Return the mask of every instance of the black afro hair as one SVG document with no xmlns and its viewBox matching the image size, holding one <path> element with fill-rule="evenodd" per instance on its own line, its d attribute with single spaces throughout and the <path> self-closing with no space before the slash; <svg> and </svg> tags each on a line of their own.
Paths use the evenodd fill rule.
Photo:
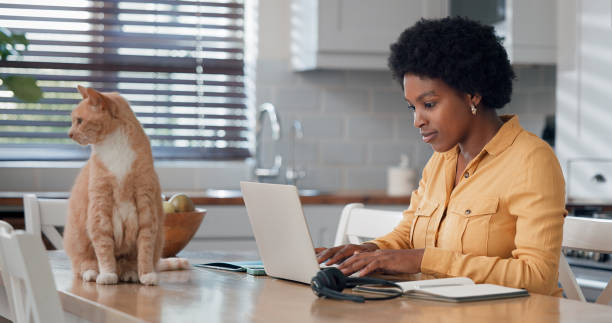
<svg viewBox="0 0 612 323">
<path fill-rule="evenodd" d="M 440 79 L 453 88 L 464 93 L 482 95 L 482 105 L 487 108 L 501 108 L 511 100 L 512 82 L 515 76 L 500 38 L 495 35 L 493 27 L 483 25 L 477 22 L 461 17 L 449 17 L 440 19 L 422 19 L 413 26 L 403 31 L 398 40 L 390 46 L 391 52 L 388 63 L 394 77 L 403 87 L 403 76 L 408 73 L 423 77 Z"/>
</svg>

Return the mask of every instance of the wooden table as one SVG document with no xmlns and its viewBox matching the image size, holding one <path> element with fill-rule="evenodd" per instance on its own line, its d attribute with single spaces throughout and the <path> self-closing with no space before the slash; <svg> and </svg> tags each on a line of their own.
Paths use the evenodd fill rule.
<svg viewBox="0 0 612 323">
<path fill-rule="evenodd" d="M 65 252 L 52 250 L 49 257 L 65 311 L 95 322 L 317 322 L 530 322 L 612 322 L 612 306 L 590 304 L 564 299 L 534 294 L 528 297 L 512 299 L 474 302 L 459 304 L 417 300 L 404 298 L 385 301 L 371 301 L 361 304 L 351 302 L 317 298 L 307 285 L 262 276 L 258 277 L 248 275 L 211 269 L 196 269 L 161 273 L 161 282 L 159 286 L 145 286 L 138 284 L 101 285 L 83 282 L 72 275 Z M 205 252 L 201 253 L 183 253 L 194 263 L 212 261 L 246 260 L 250 255 Z"/>
</svg>

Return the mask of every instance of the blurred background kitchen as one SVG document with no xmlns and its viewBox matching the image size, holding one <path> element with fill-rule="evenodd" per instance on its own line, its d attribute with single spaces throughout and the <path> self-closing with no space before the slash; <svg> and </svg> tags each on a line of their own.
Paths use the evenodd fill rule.
<svg viewBox="0 0 612 323">
<path fill-rule="evenodd" d="M 255 246 L 237 188 L 241 179 L 296 184 L 305 197 L 305 210 L 315 245 L 331 245 L 342 206 L 350 202 L 364 202 L 399 211 L 410 203 L 407 191 L 415 182 L 433 150 L 421 140 L 399 86 L 386 67 L 389 45 L 409 26 L 422 17 L 467 16 L 494 26 L 506 46 L 517 75 L 511 103 L 499 113 L 517 114 L 523 127 L 553 144 L 566 176 L 569 211 L 589 216 L 606 216 L 612 208 L 612 168 L 610 96 L 612 69 L 612 5 L 611 1 L 445 0 L 251 0 L 195 1 L 187 0 L 41 1 L 0 0 L 0 26 L 14 33 L 24 33 L 30 43 L 28 50 L 0 62 L 3 86 L 0 90 L 0 216 L 19 224 L 22 211 L 18 197 L 24 192 L 38 192 L 40 196 L 65 197 L 89 152 L 68 140 L 69 113 L 78 101 L 77 84 L 119 92 L 129 99 L 152 140 L 158 172 L 164 192 L 185 192 L 210 211 L 188 249 L 255 250 Z M 43 98 L 37 103 L 24 103 L 10 89 L 10 75 L 33 76 L 42 90 Z M 583 282 L 587 288 L 600 288 L 597 270 L 612 270 L 608 255 L 575 254 L 576 262 L 587 262 Z M 387 172 L 403 160 L 403 168 L 417 173 L 413 181 L 390 185 Z"/>
</svg>

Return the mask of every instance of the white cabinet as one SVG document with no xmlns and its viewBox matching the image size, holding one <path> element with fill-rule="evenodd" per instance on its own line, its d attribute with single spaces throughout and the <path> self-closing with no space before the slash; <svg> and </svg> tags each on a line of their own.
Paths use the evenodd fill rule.
<svg viewBox="0 0 612 323">
<path fill-rule="evenodd" d="M 249 220 L 244 206 L 229 205 L 225 206 L 220 205 L 218 206 L 198 206 L 207 209 L 207 214 L 195 236 L 185 249 L 194 251 L 201 250 L 246 251 L 257 251 L 257 247 L 253 235 Z M 303 209 L 314 246 L 331 246 L 334 240 L 338 222 L 344 205 L 304 205 Z"/>
<path fill-rule="evenodd" d="M 207 209 L 207 214 L 195 236 L 185 249 L 193 251 L 202 250 L 245 251 L 258 251 L 254 238 L 246 210 L 245 206 L 229 205 L 225 206 L 219 205 L 217 206 L 198 206 Z M 337 226 L 343 205 L 304 205 L 303 209 L 314 246 L 331 246 L 334 240 Z"/>
<path fill-rule="evenodd" d="M 220 205 L 208 206 L 202 205 L 198 207 L 207 209 L 207 213 L 198 231 L 184 250 L 195 251 L 207 250 L 211 251 L 256 252 L 257 248 L 245 207 L 237 205 Z M 333 245 L 339 219 L 344 205 L 338 204 L 325 204 L 311 205 L 303 205 L 304 212 L 314 247 L 329 247 Z M 370 205 L 369 207 L 381 209 L 401 211 L 408 207 L 399 205 Z"/>
<path fill-rule="evenodd" d="M 206 209 L 207 213 L 198 230 L 195 235 L 185 249 L 191 251 L 200 251 L 204 250 L 211 251 L 237 251 L 256 252 L 257 248 L 254 239 L 245 207 L 240 205 L 200 205 L 197 207 Z"/>
<path fill-rule="evenodd" d="M 556 64 L 556 32 L 557 0 L 506 0 L 505 13 L 505 19 L 502 23 L 495 25 L 496 33 L 504 38 L 504 45 L 508 53 L 509 58 L 512 64 Z"/>
<path fill-rule="evenodd" d="M 295 70 L 328 69 L 371 69 L 382 70 L 387 69 L 387 59 L 389 55 L 389 45 L 395 41 L 403 30 L 422 18 L 444 17 L 448 11 L 446 0 L 386 0 L 382 1 L 364 0 L 292 0 L 291 21 L 292 28 L 291 37 L 292 65 Z"/>
<path fill-rule="evenodd" d="M 466 16 L 479 21 L 493 25 L 497 35 L 504 38 L 503 43 L 512 64 L 556 64 L 556 16 L 557 0 L 507 0 L 503 1 L 485 0 L 449 0 L 449 9 L 450 15 Z"/>
<path fill-rule="evenodd" d="M 556 112 L 556 151 L 566 178 L 566 190 L 569 201 L 612 202 L 612 130 L 612 1 L 608 0 L 569 0 L 559 2 L 558 21 L 558 40 L 559 52 L 557 69 Z"/>
<path fill-rule="evenodd" d="M 291 11 L 291 41 L 292 63 L 294 70 L 302 71 L 316 69 L 357 69 L 386 70 L 389 53 L 389 45 L 396 41 L 401 32 L 422 18 L 438 18 L 458 14 L 480 19 L 481 7 L 491 7 L 490 0 L 484 0 L 480 5 L 478 1 L 442 0 L 293 0 Z M 556 32 L 557 0 L 507 0 L 500 2 L 499 14 L 505 19 L 493 24 L 498 35 L 504 37 L 504 45 L 513 64 L 556 64 Z M 455 13 L 450 8 L 463 8 Z"/>
</svg>

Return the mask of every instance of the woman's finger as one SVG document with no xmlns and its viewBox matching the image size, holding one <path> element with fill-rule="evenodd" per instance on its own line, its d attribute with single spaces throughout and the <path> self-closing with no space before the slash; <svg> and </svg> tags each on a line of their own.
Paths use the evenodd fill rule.
<svg viewBox="0 0 612 323">
<path fill-rule="evenodd" d="M 358 273 L 358 276 L 361 277 L 368 275 L 374 272 L 381 271 L 385 271 L 385 263 L 384 261 L 380 256 L 372 261 L 364 265 Z"/>
<path fill-rule="evenodd" d="M 354 251 L 356 250 L 355 245 L 346 245 L 339 249 L 326 263 L 327 265 L 331 265 L 339 263 L 343 261 L 347 258 L 353 255 Z"/>
<path fill-rule="evenodd" d="M 335 254 L 335 250 L 337 250 L 337 248 L 329 248 L 327 249 L 322 251 L 318 254 L 317 259 L 318 263 L 321 263 L 327 260 Z"/>
<path fill-rule="evenodd" d="M 375 259 L 375 256 L 368 252 L 363 252 L 365 253 L 356 254 L 352 256 L 346 260 L 338 267 L 345 275 L 349 275 L 354 273 L 360 270 L 364 267 L 368 265 L 371 261 Z"/>
<path fill-rule="evenodd" d="M 318 254 L 327 249 L 328 248 L 322 247 L 318 247 L 314 249 L 316 254 L 318 255 Z"/>
</svg>

